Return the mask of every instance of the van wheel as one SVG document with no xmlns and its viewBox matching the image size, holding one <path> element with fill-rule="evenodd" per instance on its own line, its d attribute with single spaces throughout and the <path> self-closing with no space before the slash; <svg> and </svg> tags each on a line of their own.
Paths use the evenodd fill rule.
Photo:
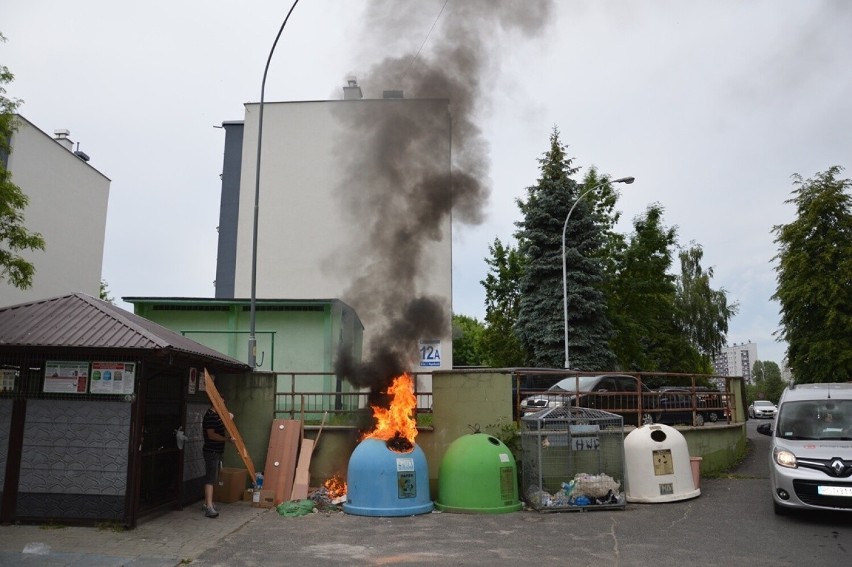
<svg viewBox="0 0 852 567">
<path fill-rule="evenodd" d="M 699 427 L 703 426 L 705 422 L 703 414 L 697 412 L 694 421 L 695 421 L 694 425 L 698 427 Z"/>
<path fill-rule="evenodd" d="M 711 412 L 708 417 L 711 422 L 717 422 L 719 418 L 719 415 L 715 412 Z"/>
</svg>

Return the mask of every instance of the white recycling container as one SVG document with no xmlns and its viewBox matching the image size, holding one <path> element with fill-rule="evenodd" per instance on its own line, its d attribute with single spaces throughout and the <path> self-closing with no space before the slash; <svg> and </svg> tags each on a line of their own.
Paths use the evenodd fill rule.
<svg viewBox="0 0 852 567">
<path fill-rule="evenodd" d="M 646 503 L 657 503 L 683 500 L 700 496 L 700 491 L 694 481 L 688 446 L 684 437 L 677 429 L 663 424 L 650 424 L 638 428 L 629 433 L 624 440 L 625 462 L 625 489 L 627 502 Z"/>
</svg>

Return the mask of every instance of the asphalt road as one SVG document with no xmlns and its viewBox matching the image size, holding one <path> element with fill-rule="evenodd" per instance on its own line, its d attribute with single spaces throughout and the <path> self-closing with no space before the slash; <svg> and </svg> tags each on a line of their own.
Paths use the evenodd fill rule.
<svg viewBox="0 0 852 567">
<path fill-rule="evenodd" d="M 525 511 L 496 515 L 472 515 L 435 512 L 411 517 L 377 518 L 335 513 L 317 513 L 301 517 L 283 517 L 274 512 L 257 517 L 239 530 L 223 539 L 219 547 L 207 550 L 192 562 L 193 566 L 216 566 L 295 565 L 305 566 L 352 565 L 490 565 L 662 566 L 817 565 L 852 565 L 852 514 L 806 514 L 775 516 L 769 490 L 767 455 L 769 439 L 755 432 L 756 420 L 748 423 L 749 454 L 742 464 L 723 478 L 702 479 L 700 497 L 679 502 L 648 504 L 629 503 L 624 510 L 544 513 Z"/>
</svg>

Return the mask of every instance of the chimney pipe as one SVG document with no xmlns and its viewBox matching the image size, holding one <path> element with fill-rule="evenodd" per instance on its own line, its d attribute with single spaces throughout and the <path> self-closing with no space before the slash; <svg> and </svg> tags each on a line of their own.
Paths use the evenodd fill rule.
<svg viewBox="0 0 852 567">
<path fill-rule="evenodd" d="M 69 137 L 70 135 L 70 131 L 66 129 L 56 129 L 54 132 L 55 136 L 55 140 L 68 150 L 73 152 L 73 143 Z"/>
<path fill-rule="evenodd" d="M 344 95 L 344 100 L 361 100 L 363 97 L 362 92 L 360 86 L 358 86 L 356 76 L 347 76 L 347 86 L 343 87 Z"/>
</svg>

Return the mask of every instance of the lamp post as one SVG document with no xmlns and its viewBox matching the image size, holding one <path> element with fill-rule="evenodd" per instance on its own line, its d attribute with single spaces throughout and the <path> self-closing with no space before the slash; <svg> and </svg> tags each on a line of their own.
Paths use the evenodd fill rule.
<svg viewBox="0 0 852 567">
<path fill-rule="evenodd" d="M 250 325 L 248 344 L 248 364 L 252 369 L 256 368 L 256 293 L 257 259 L 258 226 L 259 210 L 261 153 L 265 88 L 266 79 L 271 59 L 280 37 L 288 20 L 299 0 L 294 0 L 292 5 L 279 29 L 268 56 L 263 74 L 259 107 L 258 137 L 257 146 L 255 189 L 255 198 L 253 216 L 252 250 L 251 271 Z"/>
<path fill-rule="evenodd" d="M 563 287 L 564 321 L 564 369 L 570 369 L 568 333 L 568 306 L 567 283 L 566 260 L 566 235 L 567 225 L 571 215 L 579 202 L 589 193 L 609 183 L 618 183 L 633 184 L 635 177 L 623 177 L 612 181 L 606 180 L 596 185 L 579 195 L 570 209 L 567 215 L 563 226 L 562 237 L 562 265 Z"/>
</svg>

